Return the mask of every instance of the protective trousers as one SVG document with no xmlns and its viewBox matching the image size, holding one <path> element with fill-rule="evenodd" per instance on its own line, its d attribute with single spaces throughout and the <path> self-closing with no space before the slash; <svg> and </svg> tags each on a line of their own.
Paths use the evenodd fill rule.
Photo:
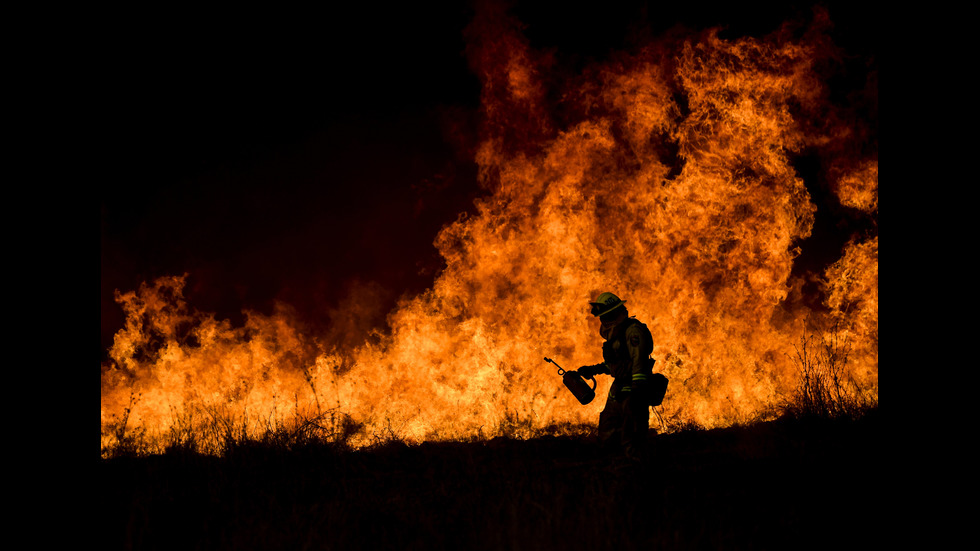
<svg viewBox="0 0 980 551">
<path fill-rule="evenodd" d="M 598 428 L 600 442 L 603 448 L 610 452 L 617 452 L 619 447 L 630 459 L 642 460 L 646 450 L 646 441 L 649 429 L 649 411 L 648 404 L 631 403 L 629 399 L 621 400 L 610 398 L 600 414 Z"/>
</svg>

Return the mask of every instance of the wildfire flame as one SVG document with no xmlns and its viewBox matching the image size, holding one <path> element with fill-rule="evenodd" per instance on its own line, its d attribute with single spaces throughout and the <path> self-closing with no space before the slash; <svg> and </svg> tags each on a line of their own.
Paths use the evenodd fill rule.
<svg viewBox="0 0 980 551">
<path fill-rule="evenodd" d="M 516 417 L 535 427 L 596 421 L 609 380 L 600 380 L 599 398 L 584 408 L 563 387 L 547 355 L 569 369 L 599 361 L 601 342 L 595 321 L 588 316 L 588 302 L 602 291 L 615 291 L 653 332 L 656 368 L 672 382 L 662 409 L 665 418 L 719 427 L 758 414 L 792 393 L 800 375 L 791 355 L 805 321 L 820 332 L 836 323 L 852 345 L 847 374 L 859 389 L 877 396 L 878 265 L 876 236 L 856 236 L 818 279 L 824 300 L 817 305 L 801 296 L 809 275 L 793 271 L 814 226 L 817 208 L 794 162 L 794 155 L 816 150 L 836 168 L 826 173 L 841 205 L 877 219 L 877 149 L 868 147 L 862 122 L 832 102 L 822 72 L 836 53 L 826 36 L 827 19 L 819 15 L 803 32 L 788 26 L 766 37 L 722 38 L 717 30 L 659 39 L 590 67 L 556 85 L 554 55 L 534 51 L 506 13 L 479 13 L 468 30 L 470 63 L 482 79 L 483 136 L 475 156 L 485 193 L 472 213 L 443 228 L 434 241 L 446 265 L 429 290 L 401 301 L 388 317 L 388 329 L 356 346 L 331 345 L 298 321 L 286 304 L 270 315 L 249 312 L 241 328 L 190 307 L 182 297 L 186 276 L 164 277 L 116 296 L 127 317 L 102 367 L 101 406 L 104 447 L 120 421 L 162 436 L 177 430 L 182 414 L 226 411 L 252 421 L 256 431 L 293 413 L 335 411 L 363 424 L 361 443 L 384 431 L 405 440 L 487 437 Z"/>
</svg>

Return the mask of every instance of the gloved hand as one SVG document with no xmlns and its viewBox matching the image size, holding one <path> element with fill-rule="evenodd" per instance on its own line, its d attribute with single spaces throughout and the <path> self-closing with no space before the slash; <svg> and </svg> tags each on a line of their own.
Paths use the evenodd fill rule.
<svg viewBox="0 0 980 551">
<path fill-rule="evenodd" d="M 596 368 L 593 366 L 581 366 L 577 371 L 583 378 L 588 379 L 593 378 L 596 374 Z"/>
</svg>

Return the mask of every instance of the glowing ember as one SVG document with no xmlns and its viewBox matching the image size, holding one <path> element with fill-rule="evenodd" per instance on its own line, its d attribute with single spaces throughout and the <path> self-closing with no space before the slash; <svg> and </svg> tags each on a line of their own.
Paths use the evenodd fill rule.
<svg viewBox="0 0 980 551">
<path fill-rule="evenodd" d="M 435 242 L 447 265 L 430 289 L 401 303 L 388 315 L 389 330 L 355 347 L 329 346 L 300 324 L 285 305 L 272 315 L 249 313 L 242 328 L 197 311 L 183 301 L 184 277 L 165 277 L 117 297 L 127 316 L 102 370 L 102 446 L 112 445 L 120 423 L 159 438 L 230 418 L 256 434 L 301 415 L 353 420 L 364 425 L 354 443 L 388 435 L 410 440 L 488 437 L 517 422 L 530 429 L 572 423 L 594 423 L 605 399 L 581 407 L 543 357 L 553 357 L 566 367 L 597 363 L 601 343 L 596 324 L 588 314 L 588 301 L 608 289 L 630 301 L 630 311 L 648 325 L 655 340 L 656 369 L 672 380 L 661 414 L 669 421 L 721 426 L 762 414 L 792 394 L 800 376 L 792 354 L 805 322 L 815 331 L 827 331 L 835 321 L 854 348 L 848 362 L 849 376 L 862 391 L 877 397 L 877 236 L 853 240 L 822 276 L 823 304 L 801 299 L 805 275 L 794 273 L 794 264 L 814 226 L 816 207 L 792 160 L 797 153 L 817 149 L 837 166 L 855 167 L 837 174 L 832 186 L 844 206 L 877 216 L 877 156 L 848 147 L 862 121 L 845 119 L 830 102 L 819 66 L 831 59 L 830 47 L 818 24 L 800 37 L 781 31 L 768 37 L 727 40 L 712 31 L 679 39 L 663 40 L 620 54 L 569 79 L 548 79 L 549 57 L 532 50 L 506 16 L 482 14 L 469 29 L 471 63 L 483 81 L 484 136 L 476 156 L 486 191 L 473 214 L 443 228 Z M 602 398 L 610 383 L 606 377 L 595 392 Z"/>
</svg>

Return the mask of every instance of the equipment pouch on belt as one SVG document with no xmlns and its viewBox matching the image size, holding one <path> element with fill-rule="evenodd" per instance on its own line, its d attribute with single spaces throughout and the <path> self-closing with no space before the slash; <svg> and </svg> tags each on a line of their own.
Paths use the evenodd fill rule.
<svg viewBox="0 0 980 551">
<path fill-rule="evenodd" d="M 648 358 L 648 368 L 651 373 L 648 380 L 648 384 L 650 400 L 650 405 L 655 407 L 661 405 L 666 393 L 668 383 L 668 379 L 663 375 L 659 373 L 652 373 L 652 370 L 656 360 L 652 358 Z"/>
<path fill-rule="evenodd" d="M 648 381 L 649 385 L 650 405 L 655 407 L 660 405 L 664 399 L 668 383 L 668 379 L 663 375 L 659 373 L 654 373 Z"/>
</svg>

